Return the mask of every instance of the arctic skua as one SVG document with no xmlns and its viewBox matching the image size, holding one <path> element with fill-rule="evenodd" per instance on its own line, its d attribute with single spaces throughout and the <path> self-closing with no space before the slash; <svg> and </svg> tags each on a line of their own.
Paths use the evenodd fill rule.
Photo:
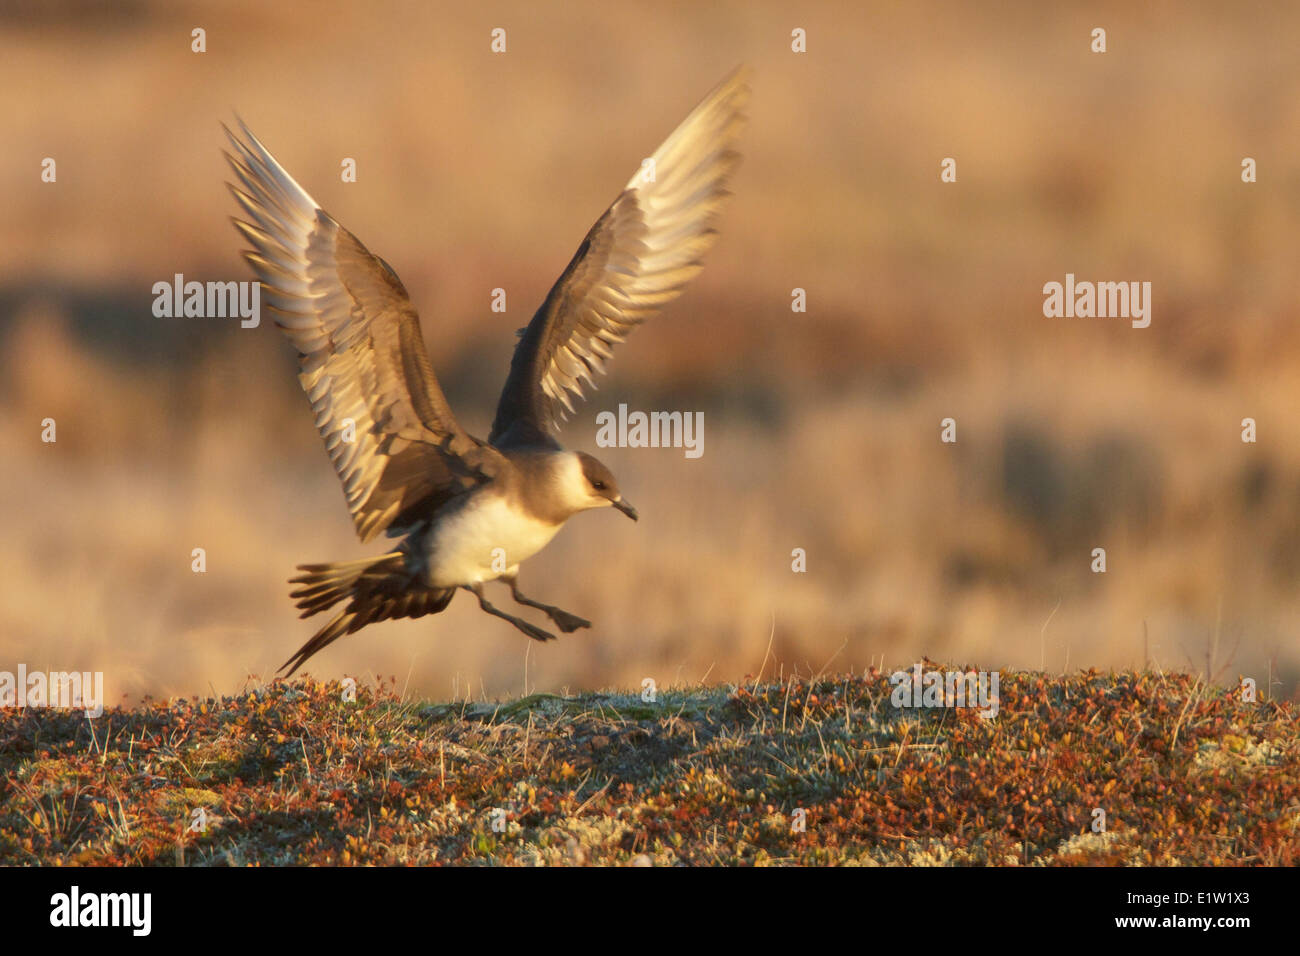
<svg viewBox="0 0 1300 956">
<path fill-rule="evenodd" d="M 291 673 L 327 645 L 374 622 L 435 614 L 446 608 L 459 588 L 474 594 L 483 610 L 509 622 L 532 639 L 551 640 L 555 635 L 489 603 L 483 584 L 496 579 L 508 584 L 515 602 L 543 611 L 562 633 L 590 626 L 589 620 L 521 594 L 517 581 L 520 564 L 545 547 L 569 518 L 583 511 L 611 506 L 636 521 L 637 512 L 623 497 L 611 471 L 588 453 L 564 449 L 553 433 L 631 330 L 679 295 L 699 270 L 740 154 L 737 149 L 749 88 L 743 67 L 719 84 L 664 141 L 596 222 L 526 328 L 521 330 L 487 441 L 468 434 L 458 424 L 433 373 L 415 308 L 395 271 L 320 207 L 241 121 L 239 134 L 226 130 L 234 151 L 225 155 L 238 181 L 228 185 L 247 219 L 231 220 L 254 249 L 243 254 L 262 284 L 263 299 L 299 355 L 299 374 L 362 543 L 381 533 L 402 540 L 395 550 L 371 559 L 299 566 L 291 595 L 304 618 L 347 603 L 280 668 Z"/>
</svg>

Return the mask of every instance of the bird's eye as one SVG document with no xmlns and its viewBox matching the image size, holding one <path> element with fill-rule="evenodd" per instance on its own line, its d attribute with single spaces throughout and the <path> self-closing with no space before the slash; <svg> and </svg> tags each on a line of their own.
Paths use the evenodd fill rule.
<svg viewBox="0 0 1300 956">
<path fill-rule="evenodd" d="M 604 482 L 599 480 L 591 480 L 592 487 L 596 490 L 604 490 L 606 486 Z"/>
</svg>

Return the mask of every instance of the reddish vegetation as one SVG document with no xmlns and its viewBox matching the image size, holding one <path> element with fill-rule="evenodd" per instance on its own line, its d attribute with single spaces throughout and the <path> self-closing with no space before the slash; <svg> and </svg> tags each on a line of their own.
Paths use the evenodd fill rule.
<svg viewBox="0 0 1300 956">
<path fill-rule="evenodd" d="M 1066 677 L 1003 673 L 998 718 L 985 721 L 973 710 L 901 711 L 892 707 L 886 674 L 666 692 L 653 704 L 628 695 L 544 696 L 503 704 L 421 705 L 400 701 L 384 685 L 347 701 L 340 684 L 300 680 L 217 701 L 179 701 L 108 711 L 98 721 L 51 711 L 0 711 L 0 864 L 243 864 L 612 863 L 1295 864 L 1300 843 L 1300 753 L 1293 705 L 1248 702 L 1185 675 L 1089 672 Z M 1091 833 L 1095 807 L 1106 811 L 1106 833 Z M 792 827 L 797 807 L 806 810 L 806 831 Z M 206 828 L 190 831 L 200 807 Z"/>
</svg>

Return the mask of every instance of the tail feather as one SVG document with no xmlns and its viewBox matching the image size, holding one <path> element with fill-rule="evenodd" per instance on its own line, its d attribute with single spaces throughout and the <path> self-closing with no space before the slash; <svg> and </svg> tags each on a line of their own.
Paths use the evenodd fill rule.
<svg viewBox="0 0 1300 956">
<path fill-rule="evenodd" d="M 306 660 L 340 637 L 350 632 L 356 615 L 347 611 L 343 611 L 338 614 L 297 651 L 279 670 L 286 678 L 291 677 Z"/>
<path fill-rule="evenodd" d="M 288 583 L 304 585 L 290 592 L 290 597 L 296 599 L 296 604 L 303 612 L 300 617 L 305 618 L 328 608 L 351 595 L 353 588 L 364 575 L 382 574 L 387 571 L 401 571 L 403 567 L 402 552 L 394 552 L 377 559 L 366 559 L 328 564 L 299 565 L 298 570 L 307 572 L 292 579 Z"/>
<path fill-rule="evenodd" d="M 294 654 L 279 670 L 288 678 L 312 656 L 340 637 L 350 634 L 373 622 L 404 617 L 416 618 L 442 611 L 455 595 L 455 589 L 431 589 L 420 582 L 417 572 L 408 565 L 406 552 L 396 551 L 380 557 L 328 564 L 301 565 L 298 569 L 304 573 L 290 580 L 291 584 L 301 585 L 290 593 L 305 618 L 330 608 L 347 598 L 348 604 Z"/>
</svg>

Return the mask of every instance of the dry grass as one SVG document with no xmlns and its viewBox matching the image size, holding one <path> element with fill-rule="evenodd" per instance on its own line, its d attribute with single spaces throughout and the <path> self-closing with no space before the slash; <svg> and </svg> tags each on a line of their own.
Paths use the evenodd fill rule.
<svg viewBox="0 0 1300 956">
<path fill-rule="evenodd" d="M 218 700 L 182 700 L 108 712 L 99 720 L 32 710 L 0 713 L 0 863 L 114 865 L 382 864 L 629 865 L 1295 865 L 1300 847 L 1300 744 L 1293 706 L 1245 702 L 1184 675 L 1078 673 L 1061 679 L 1028 673 L 1001 675 L 999 716 L 988 721 L 965 709 L 906 711 L 892 707 L 887 676 L 872 673 L 664 691 L 652 703 L 630 694 L 534 695 L 522 700 L 422 705 L 397 698 L 390 686 L 361 690 L 349 701 L 339 683 L 279 682 Z"/>
</svg>

